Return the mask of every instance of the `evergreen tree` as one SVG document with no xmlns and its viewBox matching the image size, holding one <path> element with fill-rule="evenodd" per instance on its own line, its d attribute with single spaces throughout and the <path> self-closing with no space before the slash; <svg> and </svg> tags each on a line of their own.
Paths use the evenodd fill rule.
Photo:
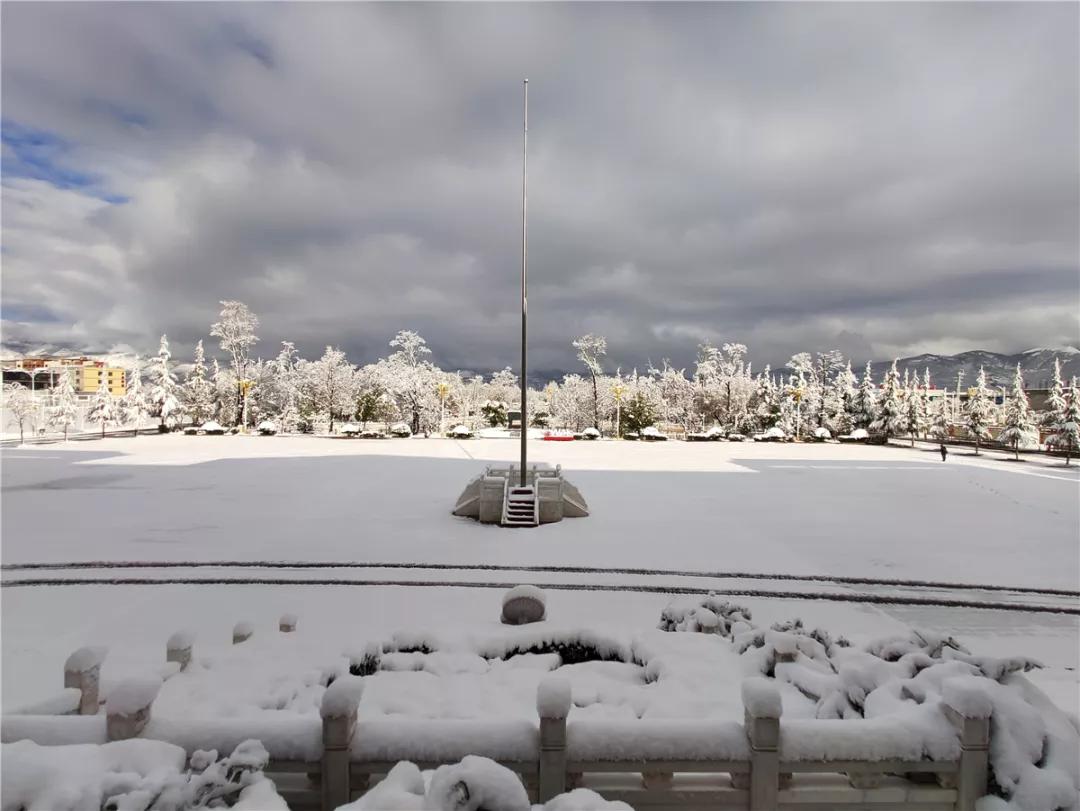
<svg viewBox="0 0 1080 811">
<path fill-rule="evenodd" d="M 900 381 L 896 360 L 894 360 L 890 370 L 886 373 L 870 430 L 884 435 L 886 444 L 890 437 L 899 433 L 905 428 L 905 417 L 901 400 Z"/>
<path fill-rule="evenodd" d="M 1053 381 L 1046 402 L 1046 410 L 1043 420 L 1045 426 L 1052 429 L 1060 420 L 1065 410 L 1067 404 L 1064 387 L 1060 370 L 1060 361 L 1055 356 Z"/>
<path fill-rule="evenodd" d="M 916 374 L 909 379 L 909 387 L 906 391 L 903 403 L 905 427 L 909 435 L 911 447 L 914 447 L 915 438 L 926 430 L 927 424 L 926 399 Z"/>
<path fill-rule="evenodd" d="M 767 364 L 763 372 L 759 377 L 756 395 L 757 404 L 756 413 L 760 428 L 766 430 L 781 421 L 781 408 L 778 393 L 770 373 L 770 368 Z"/>
<path fill-rule="evenodd" d="M 64 440 L 67 440 L 69 427 L 76 422 L 78 415 L 78 410 L 73 382 L 74 369 L 64 369 L 61 375 L 61 383 L 57 390 L 57 401 L 50 413 L 48 421 L 50 425 L 63 432 Z M 102 373 L 101 379 L 104 383 L 107 379 L 106 375 Z"/>
<path fill-rule="evenodd" d="M 1031 439 L 1034 434 L 1037 438 L 1037 429 L 1024 388 L 1020 365 L 1018 362 L 1015 374 L 1012 391 L 1005 403 L 1003 419 L 1005 428 L 999 438 L 1013 447 L 1015 457 L 1018 461 L 1018 450 L 1021 443 Z"/>
<path fill-rule="evenodd" d="M 950 416 L 950 412 L 948 390 L 946 389 L 943 394 L 934 407 L 931 428 L 931 435 L 943 442 L 949 437 Z"/>
<path fill-rule="evenodd" d="M 657 413 L 653 403 L 644 391 L 636 390 L 622 408 L 622 431 L 640 434 L 641 430 L 655 424 L 657 417 Z"/>
<path fill-rule="evenodd" d="M 859 428 L 868 429 L 874 420 L 877 404 L 877 391 L 873 382 L 871 366 L 869 360 L 866 365 L 863 378 L 855 397 L 852 409 L 852 416 L 855 426 Z"/>
<path fill-rule="evenodd" d="M 149 393 L 148 400 L 152 415 L 160 418 L 159 430 L 166 430 L 169 422 L 173 421 L 175 413 L 179 410 L 180 405 L 178 384 L 172 371 L 169 367 L 171 358 L 167 336 L 162 334 L 160 342 L 159 352 L 150 370 L 152 385 Z"/>
<path fill-rule="evenodd" d="M 127 374 L 127 390 L 121 404 L 121 420 L 125 423 L 131 423 L 133 427 L 133 436 L 137 436 L 142 418 L 146 411 L 145 397 L 142 390 L 141 369 L 141 362 L 140 357 L 136 355 L 133 367 Z"/>
<path fill-rule="evenodd" d="M 98 389 L 87 413 L 87 421 L 93 423 L 100 423 L 102 439 L 104 437 L 107 423 L 116 421 L 117 412 L 114 399 L 109 390 L 106 378 L 103 375 Z"/>
<path fill-rule="evenodd" d="M 993 416 L 993 405 L 986 383 L 986 377 L 984 368 L 980 367 L 975 386 L 971 393 L 965 406 L 965 423 L 968 431 L 975 440 L 975 454 L 979 455 L 979 440 L 990 438 L 990 426 Z"/>
<path fill-rule="evenodd" d="M 1080 401 L 1076 384 L 1074 379 L 1069 391 L 1067 398 L 1063 397 L 1063 404 L 1053 423 L 1053 433 L 1047 439 L 1047 446 L 1066 450 L 1066 466 L 1069 465 L 1072 453 L 1080 447 Z"/>
<path fill-rule="evenodd" d="M 192 423 L 197 426 L 207 421 L 212 415 L 214 406 L 212 386 L 206 378 L 206 367 L 203 343 L 200 339 L 195 349 L 193 366 L 185 383 L 184 389 L 185 409 Z"/>
</svg>

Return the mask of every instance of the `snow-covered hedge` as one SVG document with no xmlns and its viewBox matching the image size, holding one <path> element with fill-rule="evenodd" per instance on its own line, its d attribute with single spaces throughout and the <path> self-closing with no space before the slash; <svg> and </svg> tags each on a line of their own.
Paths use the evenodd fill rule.
<svg viewBox="0 0 1080 811">
<path fill-rule="evenodd" d="M 204 423 L 203 424 L 200 429 L 204 434 L 211 435 L 221 435 L 225 433 L 225 428 L 215 421 L 211 420 Z"/>
<path fill-rule="evenodd" d="M 378 785 L 358 800 L 340 807 L 337 811 L 391 811 L 395 809 L 414 811 L 425 809 L 432 811 L 477 811 L 482 808 L 504 811 L 630 811 L 630 806 L 620 802 L 608 802 L 593 791 L 581 788 L 558 796 L 543 805 L 531 805 L 521 780 L 517 774 L 487 758 L 469 755 L 457 763 L 441 766 L 426 777 L 414 763 L 406 761 L 399 762 Z"/>
<path fill-rule="evenodd" d="M 459 439 L 470 438 L 474 436 L 473 431 L 464 425 L 459 425 L 452 428 L 447 432 L 448 436 Z"/>
<path fill-rule="evenodd" d="M 406 438 L 412 436 L 412 430 L 406 423 L 400 422 L 392 425 L 388 428 L 388 433 L 392 436 L 399 438 Z"/>
<path fill-rule="evenodd" d="M 59 811 L 162 809 L 227 808 L 250 811 L 270 811 L 288 808 L 270 781 L 262 773 L 270 758 L 258 740 L 244 741 L 229 756 L 220 759 L 216 751 L 194 751 L 185 769 L 186 756 L 183 747 L 157 740 L 135 739 L 98 744 L 41 746 L 28 739 L 0 746 L 3 763 L 3 808 Z"/>
</svg>

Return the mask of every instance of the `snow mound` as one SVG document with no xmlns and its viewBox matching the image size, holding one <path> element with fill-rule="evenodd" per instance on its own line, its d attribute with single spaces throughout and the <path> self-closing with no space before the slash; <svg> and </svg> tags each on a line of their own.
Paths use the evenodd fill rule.
<svg viewBox="0 0 1080 811">
<path fill-rule="evenodd" d="M 541 681 L 537 693 L 537 712 L 543 718 L 566 718 L 569 713 L 571 704 L 571 685 L 568 679 L 558 676 L 548 676 Z"/>
<path fill-rule="evenodd" d="M 131 715 L 151 705 L 157 697 L 163 682 L 157 677 L 130 678 L 122 682 L 108 694 L 107 706 L 108 714 Z"/>
</svg>

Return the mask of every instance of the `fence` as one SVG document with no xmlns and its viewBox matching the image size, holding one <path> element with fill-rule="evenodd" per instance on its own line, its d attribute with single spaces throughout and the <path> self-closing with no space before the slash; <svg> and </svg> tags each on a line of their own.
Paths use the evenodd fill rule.
<svg viewBox="0 0 1080 811">
<path fill-rule="evenodd" d="M 63 691 L 46 701 L 2 717 L 0 736 L 5 743 L 26 738 L 43 745 L 102 742 L 140 737 L 171 742 L 189 751 L 214 748 L 225 753 L 247 738 L 259 738 L 272 757 L 267 771 L 290 808 L 331 810 L 362 793 L 400 760 L 410 760 L 425 769 L 456 761 L 468 753 L 488 756 L 520 775 L 533 800 L 543 802 L 564 791 L 583 785 L 638 809 L 746 809 L 750 811 L 864 809 L 909 809 L 913 811 L 971 811 L 988 787 L 990 712 L 978 689 L 959 682 L 947 684 L 938 720 L 949 732 L 948 758 L 928 759 L 912 752 L 922 751 L 918 732 L 892 729 L 885 737 L 870 721 L 784 720 L 776 684 L 759 676 L 742 682 L 744 720 L 605 720 L 572 718 L 570 684 L 559 676 L 548 676 L 538 687 L 536 719 L 489 721 L 410 719 L 357 720 L 364 678 L 346 675 L 332 682 L 323 695 L 320 716 L 213 719 L 155 718 L 152 709 L 161 681 L 131 680 L 117 685 L 100 708 L 99 677 L 104 651 L 83 647 L 66 660 Z M 167 679 L 187 668 L 192 660 L 194 637 L 181 631 L 168 640 L 162 675 Z M 249 624 L 234 627 L 233 644 L 241 644 L 252 635 Z M 287 614 L 278 625 L 283 634 L 295 630 L 296 618 Z"/>
</svg>

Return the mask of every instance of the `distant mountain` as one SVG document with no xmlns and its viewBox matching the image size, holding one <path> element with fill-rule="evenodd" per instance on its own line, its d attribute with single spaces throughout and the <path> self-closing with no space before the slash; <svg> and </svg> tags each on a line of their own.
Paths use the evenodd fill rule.
<svg viewBox="0 0 1080 811">
<path fill-rule="evenodd" d="M 1062 376 L 1067 385 L 1073 375 L 1080 377 L 1080 349 L 1074 347 L 1036 348 L 1016 354 L 1008 355 L 979 350 L 973 350 L 954 355 L 925 354 L 899 359 L 897 365 L 902 375 L 905 368 L 922 375 L 925 369 L 929 368 L 932 385 L 938 388 L 956 389 L 958 372 L 963 372 L 962 388 L 966 388 L 974 384 L 981 366 L 985 368 L 989 385 L 1000 387 L 1011 385 L 1016 366 L 1019 362 L 1023 373 L 1025 384 L 1028 388 L 1048 388 L 1052 380 L 1055 357 L 1060 360 Z M 876 361 L 871 364 L 875 380 L 880 380 L 891 365 L 891 361 Z M 862 368 L 857 371 L 861 379 Z"/>
</svg>

